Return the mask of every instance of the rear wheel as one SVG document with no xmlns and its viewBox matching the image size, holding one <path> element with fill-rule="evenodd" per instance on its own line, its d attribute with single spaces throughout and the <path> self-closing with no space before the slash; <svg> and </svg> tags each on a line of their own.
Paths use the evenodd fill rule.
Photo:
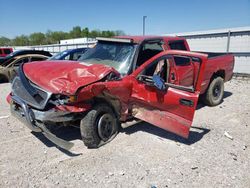
<svg viewBox="0 0 250 188">
<path fill-rule="evenodd" d="M 209 106 L 215 106 L 221 103 L 222 99 L 223 99 L 224 91 L 224 82 L 223 78 L 219 77 L 216 77 L 216 78 L 212 80 L 206 93 L 205 92 L 205 97 L 204 102 Z"/>
<path fill-rule="evenodd" d="M 104 104 L 100 104 L 95 106 L 94 106 L 92 110 L 88 112 L 86 116 L 81 120 L 80 127 L 82 139 L 85 145 L 89 148 L 97 148 L 109 142 L 117 135 L 119 130 L 119 126 L 118 121 L 113 111 L 108 105 Z"/>
</svg>

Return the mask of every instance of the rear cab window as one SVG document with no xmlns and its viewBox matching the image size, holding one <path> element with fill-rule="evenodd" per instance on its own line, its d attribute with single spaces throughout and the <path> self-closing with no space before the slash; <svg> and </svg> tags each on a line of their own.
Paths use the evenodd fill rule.
<svg viewBox="0 0 250 188">
<path fill-rule="evenodd" d="M 186 48 L 185 41 L 183 40 L 177 40 L 173 41 L 169 41 L 169 46 L 171 50 L 182 50 L 187 51 L 187 46 Z"/>
<path fill-rule="evenodd" d="M 4 54 L 10 54 L 11 52 L 11 50 L 9 49 L 3 49 Z"/>
</svg>

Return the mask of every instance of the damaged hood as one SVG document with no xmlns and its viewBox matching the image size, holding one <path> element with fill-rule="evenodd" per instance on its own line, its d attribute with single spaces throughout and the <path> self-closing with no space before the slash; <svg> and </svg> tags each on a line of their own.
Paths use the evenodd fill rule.
<svg viewBox="0 0 250 188">
<path fill-rule="evenodd" d="M 75 94 L 75 93 L 79 87 L 82 87 L 98 81 L 100 80 L 113 71 L 116 74 L 120 74 L 113 68 L 105 65 L 99 64 L 94 64 L 92 65 L 81 62 L 69 61 L 42 61 L 40 62 L 36 62 L 24 64 L 23 70 L 27 78 L 40 87 L 45 90 L 51 92 L 55 94 L 59 93 L 64 94 Z"/>
</svg>

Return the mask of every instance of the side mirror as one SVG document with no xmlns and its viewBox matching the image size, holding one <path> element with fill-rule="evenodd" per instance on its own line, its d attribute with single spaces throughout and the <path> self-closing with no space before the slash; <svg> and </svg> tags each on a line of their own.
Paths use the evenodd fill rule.
<svg viewBox="0 0 250 188">
<path fill-rule="evenodd" d="M 166 86 L 164 80 L 158 75 L 153 75 L 153 80 L 154 86 L 160 90 L 166 90 Z"/>
</svg>

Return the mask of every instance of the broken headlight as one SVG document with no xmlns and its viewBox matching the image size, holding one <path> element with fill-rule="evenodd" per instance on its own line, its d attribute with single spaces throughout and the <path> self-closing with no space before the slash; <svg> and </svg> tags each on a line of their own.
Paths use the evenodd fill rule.
<svg viewBox="0 0 250 188">
<path fill-rule="evenodd" d="M 68 95 L 70 96 L 62 95 L 55 95 L 56 100 L 60 103 L 59 104 L 63 105 L 64 104 L 68 104 L 73 103 L 77 101 L 77 96 L 75 95 Z"/>
</svg>

